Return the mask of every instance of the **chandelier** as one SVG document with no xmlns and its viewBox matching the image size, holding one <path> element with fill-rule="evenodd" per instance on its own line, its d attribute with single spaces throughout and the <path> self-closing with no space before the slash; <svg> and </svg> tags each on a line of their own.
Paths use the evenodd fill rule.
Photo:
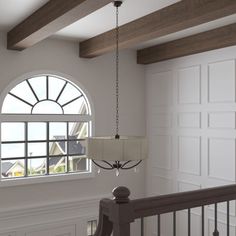
<svg viewBox="0 0 236 236">
<path fill-rule="evenodd" d="M 99 167 L 99 173 L 101 168 L 107 170 L 116 170 L 116 175 L 118 176 L 120 170 L 125 170 L 135 168 L 147 157 L 147 143 L 145 137 L 123 136 L 119 135 L 119 8 L 122 4 L 122 1 L 115 0 L 114 5 L 116 8 L 116 26 L 115 30 L 116 34 L 116 68 L 115 79 L 116 109 L 116 117 L 115 135 L 106 137 L 89 137 L 87 140 L 87 157 L 92 160 L 95 165 Z"/>
</svg>

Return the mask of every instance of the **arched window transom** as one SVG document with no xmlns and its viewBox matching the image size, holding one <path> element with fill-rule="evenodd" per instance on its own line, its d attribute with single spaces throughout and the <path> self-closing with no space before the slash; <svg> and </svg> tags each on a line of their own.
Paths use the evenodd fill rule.
<svg viewBox="0 0 236 236">
<path fill-rule="evenodd" d="M 80 89 L 70 82 L 66 80 L 60 78 L 49 76 L 41 76 L 27 79 L 14 87 L 7 95 L 4 101 L 2 108 L 2 113 L 13 114 L 11 113 L 20 114 L 85 114 L 89 114 L 87 101 Z"/>
</svg>

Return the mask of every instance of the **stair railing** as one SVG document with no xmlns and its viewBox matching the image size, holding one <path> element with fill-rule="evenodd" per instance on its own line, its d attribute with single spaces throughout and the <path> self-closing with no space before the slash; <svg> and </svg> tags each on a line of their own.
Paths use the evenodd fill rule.
<svg viewBox="0 0 236 236">
<path fill-rule="evenodd" d="M 227 227 L 226 234 L 221 236 L 230 236 L 230 201 L 236 200 L 236 185 L 228 185 L 226 186 L 218 187 L 192 191 L 171 194 L 154 197 L 132 200 L 129 199 L 130 193 L 129 189 L 125 187 L 119 187 L 113 190 L 114 199 L 104 199 L 100 201 L 99 222 L 95 236 L 110 236 L 113 232 L 113 236 L 130 236 L 130 224 L 137 219 L 141 219 L 141 236 L 144 236 L 144 217 L 157 216 L 157 236 L 161 236 L 161 215 L 167 213 L 173 213 L 173 236 L 176 236 L 176 211 L 187 210 L 188 214 L 188 236 L 191 236 L 191 208 L 201 207 L 201 235 L 204 236 L 204 228 L 205 206 L 214 204 L 214 229 L 213 236 L 219 236 L 217 214 L 217 207 L 219 203 L 226 202 L 226 229 Z"/>
</svg>

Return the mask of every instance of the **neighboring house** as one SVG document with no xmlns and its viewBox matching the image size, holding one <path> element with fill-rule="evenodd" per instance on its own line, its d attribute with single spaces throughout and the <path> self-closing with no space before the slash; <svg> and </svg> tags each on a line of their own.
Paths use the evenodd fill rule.
<svg viewBox="0 0 236 236">
<path fill-rule="evenodd" d="M 2 173 L 3 177 L 15 177 L 24 176 L 24 167 L 21 162 L 17 161 L 15 163 L 7 162 L 3 162 L 2 165 Z"/>
<path fill-rule="evenodd" d="M 50 148 L 50 156 L 53 155 L 65 155 L 67 154 L 72 155 L 79 154 L 79 156 L 74 156 L 70 158 L 69 159 L 70 164 L 69 162 L 70 171 L 79 171 L 86 170 L 86 160 L 85 158 L 81 158 L 81 155 L 85 154 L 85 149 L 79 141 L 73 139 L 76 139 L 79 137 L 75 136 L 70 136 L 71 141 L 69 142 L 68 147 L 66 143 L 67 142 L 60 140 L 64 138 L 60 136 L 55 136 L 55 141 Z M 65 157 L 54 157 L 50 158 L 50 168 L 53 168 L 54 171 L 57 172 L 57 169 L 60 168 L 65 167 Z M 80 126 L 74 126 L 77 128 Z"/>
<path fill-rule="evenodd" d="M 65 172 L 65 157 L 54 157 L 49 159 L 49 167 L 50 173 L 61 173 Z M 46 164 L 44 163 L 42 164 L 36 168 L 35 167 L 34 172 L 38 174 L 42 174 L 44 173 L 46 168 Z"/>
<path fill-rule="evenodd" d="M 69 155 L 79 154 L 79 156 L 74 156 L 70 158 L 69 159 L 69 163 L 70 171 L 74 172 L 75 171 L 81 171 L 86 170 L 87 164 L 86 166 L 86 162 L 87 162 L 85 158 L 81 157 L 85 152 L 85 147 L 83 147 L 79 141 L 73 139 L 77 139 L 79 137 L 76 135 L 74 136 L 70 136 L 71 141 L 69 142 L 68 147 L 65 141 L 62 140 L 66 138 L 63 136 L 54 136 L 55 142 L 54 141 L 50 147 L 49 155 L 52 156 L 56 156 L 54 157 L 50 157 L 49 164 L 49 169 L 51 173 L 62 173 L 66 171 L 65 168 L 66 156 L 58 157 L 58 155 L 65 155 L 69 152 Z M 76 124 L 72 129 L 74 133 L 76 133 L 80 134 L 80 128 L 84 129 L 85 125 L 80 123 L 76 123 Z M 36 172 L 40 174 L 44 169 L 45 171 L 45 163 L 35 169 Z"/>
</svg>

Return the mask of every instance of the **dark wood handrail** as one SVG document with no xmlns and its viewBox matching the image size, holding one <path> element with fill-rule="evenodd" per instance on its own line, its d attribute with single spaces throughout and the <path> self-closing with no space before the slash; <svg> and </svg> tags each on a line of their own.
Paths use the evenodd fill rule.
<svg viewBox="0 0 236 236">
<path fill-rule="evenodd" d="M 149 216 L 177 211 L 191 208 L 200 207 L 204 205 L 208 205 L 232 200 L 236 199 L 236 184 L 218 187 L 204 189 L 185 192 L 175 193 L 173 194 L 163 195 L 156 197 L 152 197 L 134 200 L 130 201 L 134 210 L 135 214 L 135 218 L 137 218 Z"/>
<path fill-rule="evenodd" d="M 100 205 L 100 209 L 99 224 L 95 236 L 110 236 L 113 230 L 113 236 L 130 236 L 130 224 L 136 219 L 151 216 L 188 209 L 204 206 L 227 201 L 236 200 L 236 184 L 224 186 L 185 192 L 171 194 L 133 200 L 129 200 L 130 191 L 125 187 L 119 187 L 113 190 L 114 200 L 106 199 L 101 200 Z"/>
</svg>

